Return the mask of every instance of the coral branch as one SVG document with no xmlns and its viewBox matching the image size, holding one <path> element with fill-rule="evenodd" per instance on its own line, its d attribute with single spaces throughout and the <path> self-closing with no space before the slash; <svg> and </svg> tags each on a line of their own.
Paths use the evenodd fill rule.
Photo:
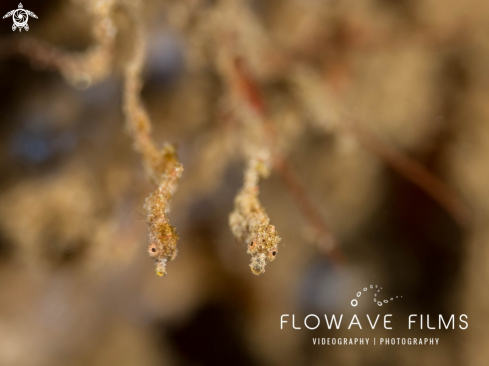
<svg viewBox="0 0 489 366">
<path fill-rule="evenodd" d="M 243 133 L 242 147 L 247 160 L 247 166 L 245 170 L 243 187 L 235 198 L 233 211 L 229 217 L 229 225 L 234 235 L 239 242 L 247 244 L 247 252 L 252 256 L 250 267 L 253 274 L 258 275 L 265 272 L 266 264 L 274 260 L 278 252 L 278 244 L 280 239 L 265 210 L 258 199 L 260 177 L 265 178 L 269 175 L 271 148 L 270 140 L 266 133 L 264 120 L 265 110 L 265 105 L 257 87 L 250 79 L 246 77 L 240 60 L 231 53 L 223 52 L 221 62 L 218 66 L 221 74 L 228 84 L 231 96 L 238 107 L 234 110 L 242 124 Z"/>
<path fill-rule="evenodd" d="M 361 127 L 358 124 L 350 123 L 347 126 L 348 131 L 353 134 L 358 142 L 368 150 L 378 157 L 394 170 L 416 185 L 424 191 L 452 216 L 455 221 L 464 227 L 470 220 L 470 211 L 462 200 L 441 180 L 416 161 L 384 142 L 366 129 Z"/>
<path fill-rule="evenodd" d="M 124 110 L 127 128 L 133 138 L 135 150 L 141 154 L 147 175 L 151 178 L 158 188 L 146 198 L 145 207 L 147 214 L 147 222 L 149 226 L 149 241 L 148 254 L 155 259 L 157 276 L 165 276 L 167 262 L 171 261 L 177 256 L 177 247 L 178 235 L 175 228 L 170 225 L 168 217 L 171 199 L 177 188 L 178 182 L 184 169 L 177 159 L 174 147 L 168 144 L 159 150 L 151 137 L 151 122 L 145 109 L 140 99 L 141 81 L 141 73 L 144 63 L 146 46 L 144 33 L 137 15 L 133 15 L 134 30 L 133 34 L 134 38 L 133 51 L 124 71 Z"/>
<path fill-rule="evenodd" d="M 350 135 L 363 147 L 379 158 L 386 164 L 424 191 L 438 203 L 460 225 L 465 226 L 470 220 L 470 211 L 462 200 L 442 181 L 419 163 L 394 147 L 383 141 L 367 128 L 354 122 L 354 117 L 340 106 L 340 102 L 330 91 L 329 85 L 325 84 L 322 79 L 313 73 L 296 74 L 294 81 L 299 87 L 301 92 L 300 99 L 313 116 L 317 126 L 326 132 L 333 131 Z"/>
<path fill-rule="evenodd" d="M 80 89 L 85 89 L 92 85 L 105 79 L 110 73 L 113 60 L 114 44 L 117 29 L 112 20 L 112 13 L 116 0 L 91 0 L 84 4 L 93 20 L 92 31 L 95 43 L 85 51 L 78 53 L 71 53 L 64 51 L 35 38 L 8 39 L 0 41 L 0 57 L 6 57 L 12 55 L 18 55 L 28 58 L 37 66 L 59 71 L 69 83 Z"/>
<path fill-rule="evenodd" d="M 286 187 L 293 196 L 301 211 L 308 221 L 316 234 L 317 243 L 321 251 L 330 257 L 334 263 L 339 264 L 344 262 L 344 256 L 324 220 L 315 206 L 310 200 L 303 187 L 293 170 L 288 163 L 286 158 L 276 151 L 274 151 L 272 160 L 274 169 L 278 172 Z M 262 117 L 262 127 L 271 151 L 275 145 L 276 137 L 276 131 L 275 126 L 269 118 L 266 118 L 266 105 L 261 95 L 260 90 L 256 82 L 248 75 L 241 59 L 235 59 L 233 76 L 234 76 L 237 93 L 251 108 Z"/>
<path fill-rule="evenodd" d="M 242 97 L 252 109 L 260 115 L 265 116 L 266 111 L 265 107 L 265 103 L 261 95 L 259 88 L 256 84 L 247 73 L 244 67 L 242 59 L 238 57 L 234 59 L 233 72 L 234 80 L 236 84 L 236 88 Z"/>
<path fill-rule="evenodd" d="M 306 192 L 302 186 L 297 176 L 292 169 L 286 159 L 278 155 L 274 156 L 274 168 L 279 174 L 290 193 L 291 193 L 300 209 L 316 233 L 318 247 L 336 264 L 342 264 L 345 260 L 343 253 L 339 248 L 334 237 L 316 207 L 309 198 Z"/>
<path fill-rule="evenodd" d="M 151 137 L 151 122 L 140 100 L 141 83 L 141 72 L 145 59 L 146 42 L 140 19 L 137 14 L 138 10 L 136 5 L 127 11 L 127 15 L 133 23 L 133 34 L 134 40 L 132 53 L 125 66 L 124 75 L 124 94 L 123 109 L 126 119 L 126 126 L 134 141 L 134 149 L 142 155 L 146 173 L 159 188 L 146 199 L 147 221 L 149 228 L 149 243 L 148 253 L 156 261 L 156 273 L 160 276 L 166 275 L 166 263 L 176 258 L 178 235 L 174 227 L 169 224 L 168 216 L 170 209 L 170 201 L 177 188 L 183 169 L 176 156 L 174 147 L 167 144 L 160 150 Z M 17 54 L 27 57 L 39 65 L 60 71 L 66 79 L 76 87 L 85 88 L 107 77 L 112 65 L 114 42 L 117 30 L 111 17 L 116 0 L 92 0 L 85 4 L 94 21 L 93 30 L 95 42 L 86 52 L 73 54 L 62 51 L 41 41 L 29 38 L 19 40 L 4 40 L 2 56 Z"/>
</svg>

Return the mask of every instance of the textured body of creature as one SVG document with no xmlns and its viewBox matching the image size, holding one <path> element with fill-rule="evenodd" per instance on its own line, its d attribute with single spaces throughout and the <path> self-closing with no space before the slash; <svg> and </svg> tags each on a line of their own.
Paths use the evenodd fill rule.
<svg viewBox="0 0 489 366">
<path fill-rule="evenodd" d="M 171 261 L 177 256 L 177 243 L 179 238 L 175 228 L 169 222 L 168 215 L 170 211 L 171 198 L 176 191 L 177 185 L 183 171 L 183 167 L 176 158 L 174 148 L 168 144 L 164 149 L 165 171 L 162 173 L 161 182 L 157 189 L 148 196 L 145 203 L 145 208 L 147 212 L 147 222 L 149 226 L 149 241 L 148 254 L 155 259 L 156 269 L 157 276 L 164 276 L 166 273 L 166 266 L 167 262 Z"/>
<path fill-rule="evenodd" d="M 134 50 L 132 56 L 125 69 L 125 78 L 124 109 L 128 131 L 134 137 L 134 149 L 142 155 L 147 176 L 157 185 L 157 189 L 148 196 L 144 206 L 147 212 L 146 220 L 149 227 L 149 241 L 148 254 L 155 260 L 156 268 L 156 273 L 159 277 L 166 275 L 166 264 L 176 258 L 178 237 L 176 230 L 169 222 L 168 216 L 171 208 L 171 199 L 177 188 L 179 180 L 184 168 L 177 158 L 174 146 L 166 144 L 161 148 L 157 145 L 151 136 L 151 121 L 141 101 L 140 94 L 142 85 L 141 72 L 144 64 L 146 47 L 144 34 L 139 21 L 133 19 L 136 29 L 134 33 Z"/>
<path fill-rule="evenodd" d="M 259 191 L 258 184 L 260 175 L 264 176 L 268 175 L 268 170 L 262 161 L 255 159 L 251 159 L 245 172 L 244 185 L 236 197 L 234 211 L 230 214 L 229 223 L 233 233 L 238 240 L 247 244 L 247 253 L 252 256 L 250 266 L 252 273 L 259 275 L 265 272 L 265 267 L 267 263 L 274 260 L 278 252 L 278 244 L 281 239 L 278 235 L 274 226 L 269 224 L 270 220 L 258 198 Z"/>
<path fill-rule="evenodd" d="M 20 2 L 17 9 L 13 10 L 4 15 L 3 19 L 12 16 L 14 24 L 13 23 L 12 29 L 14 32 L 17 28 L 20 32 L 23 28 L 27 31 L 29 30 L 28 21 L 29 16 L 33 17 L 37 19 L 38 17 L 32 12 L 23 8 L 23 6 Z"/>
</svg>

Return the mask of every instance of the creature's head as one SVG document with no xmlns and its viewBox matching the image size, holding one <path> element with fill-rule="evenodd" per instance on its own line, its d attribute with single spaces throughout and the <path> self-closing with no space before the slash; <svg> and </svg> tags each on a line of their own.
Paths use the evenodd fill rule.
<svg viewBox="0 0 489 366">
<path fill-rule="evenodd" d="M 157 236 L 150 235 L 150 239 L 152 239 L 148 247 L 148 252 L 149 256 L 155 259 L 156 270 L 156 274 L 161 277 L 166 275 L 166 268 L 167 262 L 174 260 L 177 254 L 176 244 L 178 240 L 178 234 L 175 229 L 170 225 L 164 225 L 160 231 Z"/>
<path fill-rule="evenodd" d="M 166 265 L 168 260 L 166 258 L 164 259 L 156 260 L 155 263 L 156 266 L 155 271 L 158 276 L 161 277 L 165 276 L 167 274 L 166 269 Z"/>
<path fill-rule="evenodd" d="M 250 266 L 252 273 L 256 275 L 259 275 L 265 272 L 265 268 L 266 264 L 274 260 L 278 252 L 278 244 L 281 239 L 278 235 L 273 225 L 264 225 L 253 231 L 252 238 L 248 245 L 248 253 L 252 255 Z"/>
</svg>

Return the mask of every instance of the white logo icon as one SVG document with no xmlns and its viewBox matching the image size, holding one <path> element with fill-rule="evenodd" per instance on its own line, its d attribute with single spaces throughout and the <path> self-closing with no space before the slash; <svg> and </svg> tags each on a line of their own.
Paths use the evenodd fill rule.
<svg viewBox="0 0 489 366">
<path fill-rule="evenodd" d="M 370 285 L 370 289 L 374 292 L 375 292 L 373 299 L 373 300 L 378 306 L 382 306 L 384 302 L 384 304 L 390 303 L 388 299 L 383 300 L 383 301 L 378 298 L 377 299 L 378 292 L 379 294 L 382 289 L 382 287 L 379 288 L 378 285 L 372 286 L 374 285 Z M 355 307 L 359 304 L 357 299 L 353 299 L 352 301 L 351 299 L 351 304 L 354 308 Z M 358 298 L 363 294 L 360 290 L 356 295 Z M 364 289 L 363 287 L 363 291 L 367 293 L 368 289 L 366 286 Z M 391 299 L 390 297 L 390 301 L 394 300 L 393 296 Z M 399 296 L 396 296 L 396 298 L 399 298 Z M 401 299 L 403 297 L 401 296 L 400 296 Z"/>
<path fill-rule="evenodd" d="M 23 9 L 23 5 L 19 2 L 18 8 L 7 13 L 3 18 L 4 19 L 8 17 L 12 16 L 14 24 L 13 23 L 12 30 L 14 31 L 18 28 L 20 33 L 23 27 L 27 32 L 29 30 L 28 21 L 29 16 L 33 17 L 37 19 L 38 18 L 33 12 Z"/>
</svg>

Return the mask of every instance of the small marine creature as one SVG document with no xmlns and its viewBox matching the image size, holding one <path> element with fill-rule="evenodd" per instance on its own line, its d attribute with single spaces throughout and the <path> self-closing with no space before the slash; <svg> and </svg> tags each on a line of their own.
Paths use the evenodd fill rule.
<svg viewBox="0 0 489 366">
<path fill-rule="evenodd" d="M 269 224 L 270 220 L 258 198 L 259 190 L 258 185 L 259 177 L 268 175 L 268 170 L 265 164 L 258 159 L 251 159 L 245 172 L 244 186 L 235 198 L 235 205 L 234 210 L 230 215 L 229 222 L 232 232 L 239 241 L 247 244 L 247 253 L 252 255 L 250 267 L 253 274 L 258 275 L 264 273 L 266 264 L 274 260 L 278 252 L 278 244 L 281 239 L 278 235 L 274 226 Z"/>
<path fill-rule="evenodd" d="M 183 167 L 177 160 L 173 146 L 167 145 L 163 150 L 161 166 L 165 167 L 160 179 L 160 183 L 157 189 L 148 196 L 144 206 L 147 212 L 146 220 L 149 226 L 149 239 L 148 254 L 155 259 L 156 269 L 156 274 L 161 277 L 166 275 L 166 268 L 167 262 L 172 261 L 177 256 L 177 244 L 179 237 L 174 227 L 170 225 L 168 215 L 170 211 L 171 204 L 171 199 L 177 188 L 177 185 L 183 171 Z"/>
<path fill-rule="evenodd" d="M 18 8 L 7 13 L 3 18 L 4 19 L 8 17 L 12 16 L 14 24 L 13 24 L 12 29 L 14 32 L 17 28 L 18 29 L 20 33 L 23 27 L 27 32 L 29 30 L 28 21 L 29 16 L 33 17 L 37 19 L 37 15 L 30 11 L 25 9 L 23 9 L 23 5 L 19 2 Z"/>
</svg>

